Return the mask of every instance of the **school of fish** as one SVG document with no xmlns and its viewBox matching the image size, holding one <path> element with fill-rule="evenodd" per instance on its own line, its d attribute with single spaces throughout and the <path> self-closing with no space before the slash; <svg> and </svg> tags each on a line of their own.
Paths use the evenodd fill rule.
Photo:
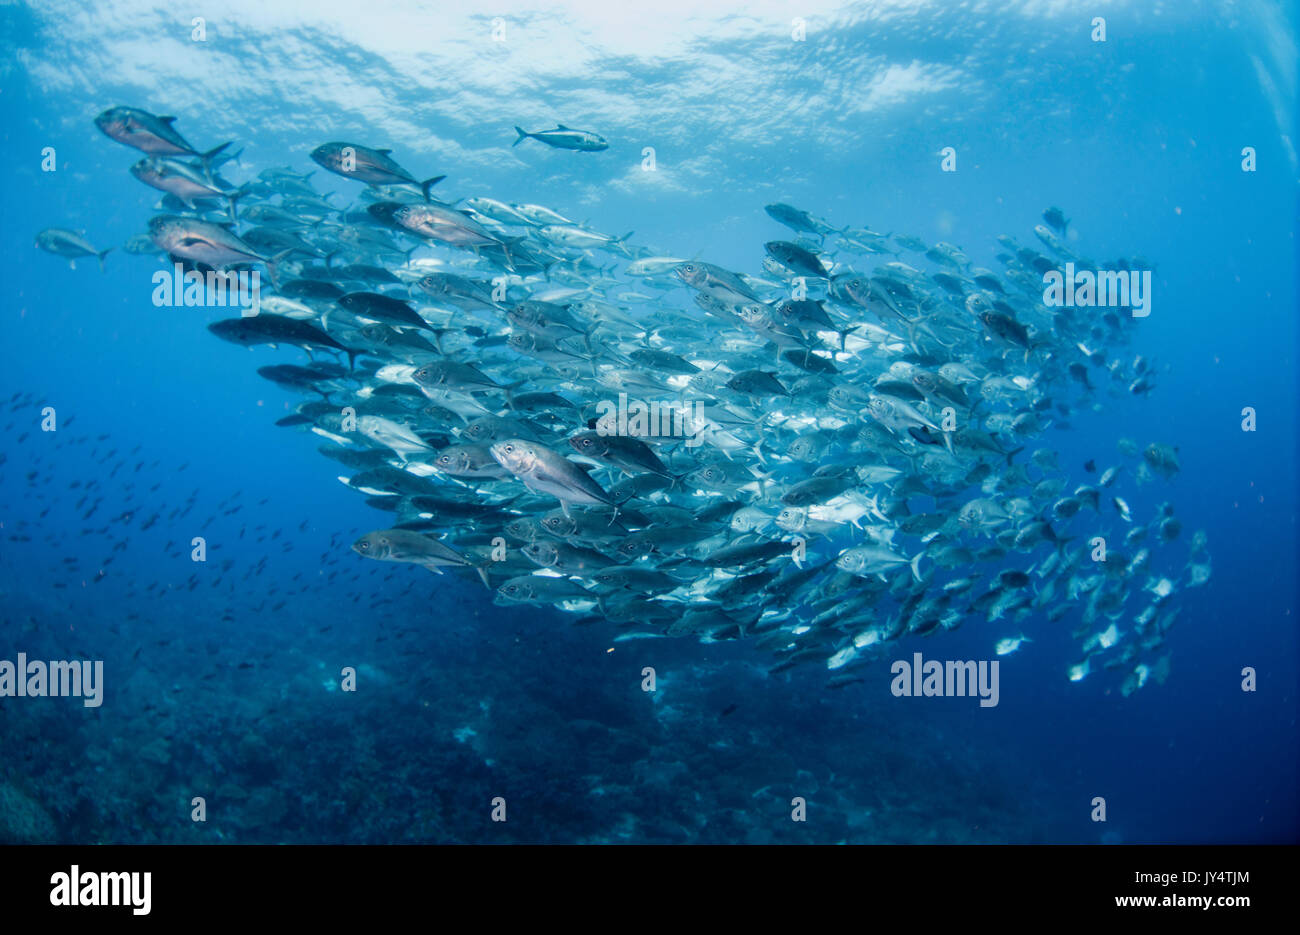
<svg viewBox="0 0 1300 935">
<path fill-rule="evenodd" d="M 1121 439 L 1111 462 L 1065 465 L 1037 439 L 1111 398 L 1143 397 L 1155 389 L 1156 367 L 1129 349 L 1139 323 L 1123 308 L 1046 307 L 1043 275 L 1069 262 L 1094 270 L 1150 268 L 1140 257 L 1099 264 L 1078 254 L 1060 209 L 1049 209 L 1027 243 L 1000 236 L 999 270 L 975 268 L 957 246 L 832 224 L 790 204 L 767 204 L 773 238 L 754 251 L 756 276 L 656 251 L 576 222 L 548 207 L 476 197 L 446 202 L 432 197 L 443 176 L 418 179 L 383 149 L 334 140 L 311 151 L 318 167 L 362 184 L 352 205 L 316 189 L 312 172 L 270 168 L 237 187 L 221 176 L 228 144 L 200 152 L 176 132 L 174 119 L 116 106 L 95 121 L 106 135 L 145 154 L 131 173 L 164 194 L 144 233 L 124 246 L 200 275 L 265 269 L 257 311 L 210 324 L 214 336 L 237 344 L 300 347 L 308 359 L 260 368 L 260 375 L 304 398 L 282 425 L 322 436 L 321 453 L 341 466 L 341 481 L 390 517 L 351 548 L 365 558 L 457 571 L 490 587 L 498 603 L 541 604 L 614 625 L 614 640 L 690 635 L 706 641 L 750 637 L 777 657 L 772 672 L 807 662 L 832 670 L 831 687 L 859 680 L 853 668 L 891 653 L 894 641 L 976 623 L 989 627 L 992 654 L 1016 653 L 1032 627 L 1068 629 L 1079 648 L 1062 673 L 1072 681 L 1113 669 L 1125 695 L 1169 673 L 1166 636 L 1179 614 L 1178 593 L 1210 579 L 1205 533 L 1186 535 L 1171 503 L 1142 504 L 1138 487 L 1171 482 L 1180 468 L 1176 447 Z M 605 139 L 560 125 L 553 131 L 516 133 L 557 148 L 598 153 Z M 105 256 L 77 232 L 49 228 L 37 245 L 69 259 Z"/>
</svg>

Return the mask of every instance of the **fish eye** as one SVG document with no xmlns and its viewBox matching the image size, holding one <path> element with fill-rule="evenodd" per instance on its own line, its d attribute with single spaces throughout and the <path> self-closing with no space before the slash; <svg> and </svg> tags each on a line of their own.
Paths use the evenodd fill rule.
<svg viewBox="0 0 1300 935">
<path fill-rule="evenodd" d="M 514 451 L 514 446 L 508 444 L 503 447 L 505 452 L 509 453 Z"/>
<path fill-rule="evenodd" d="M 363 552 L 369 550 L 371 545 L 369 541 L 363 539 L 358 545 L 358 549 Z"/>
</svg>

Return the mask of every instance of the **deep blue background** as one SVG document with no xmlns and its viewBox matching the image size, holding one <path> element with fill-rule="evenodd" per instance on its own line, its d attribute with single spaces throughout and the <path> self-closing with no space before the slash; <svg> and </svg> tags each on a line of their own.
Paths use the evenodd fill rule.
<svg viewBox="0 0 1300 935">
<path fill-rule="evenodd" d="M 898 60 L 957 61 L 974 40 L 988 63 L 1002 58 L 1033 79 L 952 88 L 912 105 L 855 115 L 830 107 L 796 63 L 786 99 L 745 102 L 768 131 L 729 143 L 729 128 L 662 105 L 654 82 L 673 84 L 673 63 L 629 63 L 588 83 L 644 83 L 642 119 L 607 125 L 566 108 L 563 86 L 538 91 L 532 113 L 600 130 L 614 145 L 596 158 L 521 146 L 508 161 L 469 158 L 510 146 L 517 113 L 479 113 L 468 128 L 420 110 L 420 94 L 359 50 L 352 71 L 370 68 L 389 108 L 419 119 L 430 138 L 464 139 L 464 162 L 398 151 L 417 177 L 445 171 L 442 198 L 481 195 L 541 203 L 661 250 L 757 274 L 764 241 L 781 234 L 761 206 L 784 199 L 839 223 L 957 243 L 977 264 L 996 269 L 994 235 L 1009 232 L 1027 244 L 1045 206 L 1061 205 L 1091 257 L 1141 254 L 1156 264 L 1154 305 L 1132 347 L 1158 364 L 1157 387 L 1148 399 L 1120 398 L 1043 439 L 1069 465 L 1117 462 L 1117 438 L 1179 445 L 1182 474 L 1144 489 L 1142 506 L 1171 499 L 1186 528 L 1207 530 L 1215 575 L 1188 598 L 1171 638 L 1172 678 L 1125 699 L 1105 678 L 1065 681 L 1071 650 L 1064 635 L 1042 631 L 1003 664 L 1000 707 L 892 699 L 885 665 L 868 670 L 866 683 L 827 693 L 816 671 L 763 681 L 755 675 L 767 660 L 749 646 L 701 646 L 685 641 L 611 644 L 601 626 L 574 630 L 560 614 L 495 609 L 473 583 L 362 563 L 345 544 L 385 521 L 333 478 L 346 470 L 315 453 L 315 438 L 272 425 L 296 400 L 253 372 L 298 353 L 222 345 L 206 332 L 215 310 L 155 308 L 148 300 L 155 261 L 119 249 L 146 224 L 156 195 L 126 174 L 137 154 L 101 136 L 90 119 L 119 102 L 180 116 L 179 127 L 200 149 L 232 137 L 248 147 L 235 181 L 273 164 L 312 169 L 305 153 L 327 138 L 389 143 L 363 116 L 264 90 L 156 87 L 98 77 L 80 94 L 56 93 L 24 67 L 52 47 L 51 27 L 21 8 L 1 11 L 10 48 L 26 50 L 8 69 L 1 98 L 5 280 L 0 316 L 0 399 L 31 392 L 76 422 L 55 437 L 35 431 L 33 409 L 4 434 L 0 522 L 1 659 L 37 645 L 109 659 L 108 701 L 96 712 L 60 707 L 44 727 L 47 746 L 25 765 L 14 757 L 18 721 L 39 716 L 0 701 L 0 773 L 35 795 L 62 769 L 93 799 L 96 779 L 85 750 L 61 738 L 60 721 L 90 718 L 107 750 L 115 731 L 143 743 L 136 704 L 156 686 L 183 685 L 220 760 L 267 710 L 319 720 L 321 681 L 342 665 L 370 664 L 397 695 L 433 705 L 428 732 L 444 738 L 484 698 L 571 718 L 647 718 L 638 683 L 641 665 L 658 666 L 667 702 L 691 709 L 650 747 L 626 755 L 664 769 L 691 747 L 688 785 L 744 776 L 744 759 L 710 758 L 714 745 L 798 751 L 821 776 L 908 756 L 909 743 L 949 760 L 907 781 L 924 804 L 952 783 L 987 784 L 1008 812 L 1034 815 L 1010 839 L 1161 841 L 1278 841 L 1296 839 L 1296 169 L 1251 63 L 1259 33 L 1190 14 L 1173 23 L 1111 16 L 1111 42 L 1095 46 L 1078 23 L 966 25 L 955 37 L 919 17 L 907 31 L 861 24 L 817 36 L 796 54 L 851 61 L 866 48 Z M 63 556 L 78 554 L 92 574 L 106 541 L 80 532 L 116 516 L 114 487 L 93 523 L 68 510 L 68 483 L 105 473 L 63 440 L 87 432 L 148 463 L 149 499 L 169 509 L 200 489 L 188 526 L 136 531 L 102 583 L 53 589 Z M 202 534 L 233 567 L 224 585 L 143 598 L 143 582 L 184 583 L 195 566 L 165 558 L 163 542 Z M 83 228 L 98 246 L 117 245 L 104 273 L 82 261 L 75 272 L 31 243 L 46 226 Z M 706 153 L 712 174 L 681 175 L 682 190 L 635 186 L 641 146 L 654 145 L 664 171 Z M 64 804 L 49 804 L 63 828 L 105 828 L 105 838 L 140 841 L 157 815 L 107 825 Z M 944 637 L 947 658 L 983 657 L 1000 633 L 976 624 Z M 199 688 L 195 659 L 259 658 L 256 677 L 226 669 Z M 250 821 L 242 840 L 314 839 L 312 831 Z M 357 810 L 355 821 L 379 826 L 405 808 L 392 800 Z M 337 728 L 353 742 L 386 713 L 348 714 Z M 147 771 L 115 788 L 123 800 L 156 796 Z M 213 506 L 239 490 L 243 511 L 204 525 Z M 222 39 L 229 54 L 257 60 L 256 37 Z M 1093 795 L 1107 798 L 1110 821 L 1100 828 L 1086 819 Z M 282 538 L 254 546 L 242 525 L 284 530 Z M 297 573 L 313 585 L 271 612 Z M 958 172 L 939 173 L 939 149 L 957 147 Z M 843 142 L 827 148 L 806 126 L 829 125 Z M 1240 171 L 1242 146 L 1258 148 L 1259 172 Z M 1242 667 L 1258 668 L 1259 691 L 1239 691 Z M 57 148 L 58 172 L 39 171 L 43 146 Z M 1259 431 L 1240 431 L 1242 407 L 1258 410 Z M 380 636 L 408 625 L 404 651 Z M 754 789 L 781 772 L 755 766 Z M 550 839 L 566 840 L 564 817 L 554 816 Z M 26 520 L 30 543 L 4 536 Z M 207 118 L 209 112 L 242 116 L 241 126 Z M 744 42 L 711 54 L 754 55 Z M 403 753 L 375 752 L 384 769 Z M 120 749 L 100 769 L 122 768 Z"/>
</svg>

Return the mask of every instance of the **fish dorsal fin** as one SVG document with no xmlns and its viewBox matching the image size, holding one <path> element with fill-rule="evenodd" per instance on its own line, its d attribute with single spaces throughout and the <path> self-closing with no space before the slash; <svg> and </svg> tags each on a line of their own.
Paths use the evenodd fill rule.
<svg viewBox="0 0 1300 935">
<path fill-rule="evenodd" d="M 177 119 L 175 116 L 158 116 L 159 121 L 170 125 L 172 123 Z"/>
<path fill-rule="evenodd" d="M 570 128 L 562 124 L 557 124 L 557 129 L 563 131 L 569 131 Z"/>
</svg>

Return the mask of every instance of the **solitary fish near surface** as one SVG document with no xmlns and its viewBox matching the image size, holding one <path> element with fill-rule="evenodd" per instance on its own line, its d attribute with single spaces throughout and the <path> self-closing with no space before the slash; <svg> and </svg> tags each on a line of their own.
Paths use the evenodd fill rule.
<svg viewBox="0 0 1300 935">
<path fill-rule="evenodd" d="M 517 138 L 511 146 L 516 146 L 525 139 L 535 139 L 553 148 L 590 152 L 602 151 L 608 148 L 608 143 L 604 138 L 592 132 L 572 129 L 561 124 L 552 130 L 529 132 L 516 125 Z"/>
</svg>

